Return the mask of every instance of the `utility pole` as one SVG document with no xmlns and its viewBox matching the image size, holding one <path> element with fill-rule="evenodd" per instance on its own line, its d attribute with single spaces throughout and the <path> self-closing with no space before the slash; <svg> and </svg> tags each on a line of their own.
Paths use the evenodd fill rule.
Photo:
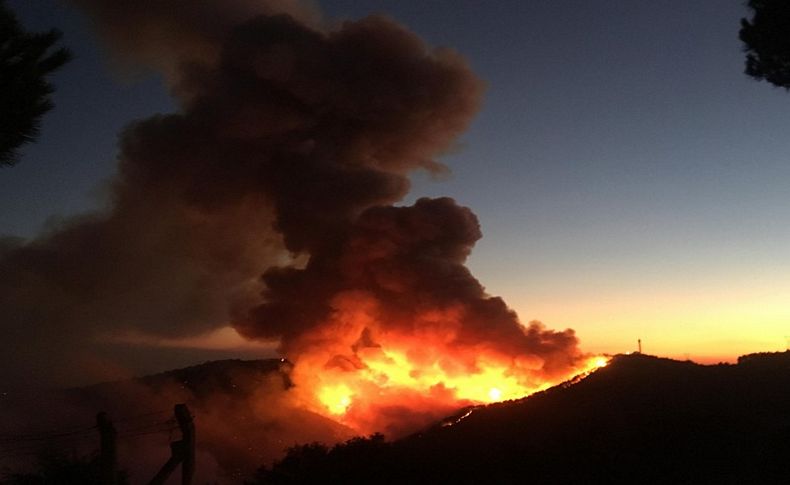
<svg viewBox="0 0 790 485">
<path fill-rule="evenodd" d="M 638 353 L 641 354 L 642 352 L 642 343 L 641 339 L 642 338 L 638 339 Z"/>
<path fill-rule="evenodd" d="M 174 410 L 175 417 L 181 432 L 182 438 L 181 440 L 171 443 L 171 456 L 156 475 L 149 483 L 149 485 L 163 485 L 179 464 L 181 464 L 182 479 L 181 485 L 192 485 L 195 469 L 195 428 L 193 419 L 189 410 L 185 404 L 176 404 Z"/>
<path fill-rule="evenodd" d="M 101 485 L 116 485 L 117 475 L 117 448 L 116 443 L 117 433 L 106 412 L 101 412 L 97 414 L 97 425 L 100 435 L 100 454 L 99 458 L 100 466 L 100 481 Z"/>
</svg>

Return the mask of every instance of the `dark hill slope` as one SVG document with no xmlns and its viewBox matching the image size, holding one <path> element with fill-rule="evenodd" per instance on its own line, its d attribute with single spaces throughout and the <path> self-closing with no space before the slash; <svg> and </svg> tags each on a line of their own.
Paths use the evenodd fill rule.
<svg viewBox="0 0 790 485">
<path fill-rule="evenodd" d="M 260 474 L 259 483 L 316 482 L 329 478 L 336 482 L 407 483 L 586 483 L 737 484 L 790 483 L 790 353 L 747 356 L 736 365 L 704 366 L 643 355 L 617 356 L 610 365 L 574 385 L 559 386 L 529 398 L 474 409 L 472 413 L 451 426 L 440 426 L 391 444 L 375 440 L 351 442 L 352 454 L 339 447 L 325 454 L 297 450 L 272 471 Z"/>
<path fill-rule="evenodd" d="M 85 429 L 93 425 L 97 411 L 106 411 L 118 431 L 119 465 L 130 471 L 133 483 L 146 483 L 170 455 L 169 442 L 179 437 L 179 432 L 168 432 L 175 403 L 186 403 L 194 416 L 197 433 L 197 476 L 205 482 L 225 477 L 224 483 L 236 483 L 260 466 L 282 456 L 288 447 L 300 442 L 319 441 L 334 443 L 353 437 L 353 432 L 339 423 L 295 405 L 290 390 L 290 363 L 276 359 L 262 360 L 230 360 L 216 361 L 139 378 L 99 384 L 81 388 L 6 397 L 0 395 L 0 440 L 3 434 L 43 436 L 64 430 Z M 26 455 L 20 457 L 2 451 L 21 447 L 0 441 L 0 476 L 5 465 L 15 469 L 27 464 L 25 456 L 36 453 L 69 456 L 89 455 L 98 448 L 98 433 L 89 430 L 77 440 L 68 436 L 55 440 L 42 440 L 22 443 Z"/>
<path fill-rule="evenodd" d="M 269 385 L 274 382 L 280 383 L 277 387 L 285 389 L 291 385 L 289 376 L 291 365 L 287 360 L 281 359 L 249 360 L 230 359 L 226 360 L 211 361 L 179 369 L 175 369 L 134 379 L 102 383 L 66 391 L 82 399 L 106 399 L 111 402 L 118 395 L 119 390 L 132 386 L 143 387 L 153 392 L 161 392 L 174 387 L 188 391 L 192 399 L 199 401 L 220 394 L 228 394 L 237 399 L 244 399 L 259 391 L 261 387 Z"/>
<path fill-rule="evenodd" d="M 83 408 L 89 403 L 93 409 L 102 409 L 120 417 L 173 408 L 174 403 L 186 403 L 194 416 L 197 430 L 198 464 L 197 477 L 213 480 L 217 476 L 228 478 L 246 476 L 263 462 L 268 463 L 284 454 L 286 449 L 296 443 L 316 440 L 334 443 L 353 437 L 353 431 L 332 420 L 295 405 L 288 391 L 292 385 L 290 379 L 291 363 L 278 359 L 261 360 L 232 360 L 214 361 L 127 381 L 97 385 L 75 391 Z M 131 469 L 135 468 L 134 459 L 128 461 Z M 209 464 L 213 459 L 217 466 Z M 146 443 L 138 443 L 139 448 Z"/>
</svg>

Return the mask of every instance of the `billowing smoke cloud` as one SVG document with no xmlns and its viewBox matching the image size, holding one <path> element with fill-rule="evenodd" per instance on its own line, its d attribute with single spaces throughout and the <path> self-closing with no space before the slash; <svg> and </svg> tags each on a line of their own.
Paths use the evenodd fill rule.
<svg viewBox="0 0 790 485">
<path fill-rule="evenodd" d="M 432 157 L 450 144 L 476 110 L 481 86 L 460 57 L 448 50 L 430 50 L 417 37 L 390 20 L 372 16 L 325 33 L 302 21 L 318 17 L 293 2 L 122 2 L 75 0 L 92 13 L 113 50 L 133 60 L 179 66 L 172 88 L 183 106 L 179 113 L 155 117 L 130 125 L 122 135 L 118 177 L 113 183 L 111 206 L 104 212 L 67 221 L 35 240 L 21 245 L 5 244 L 0 265 L 0 299 L 3 351 L 0 361 L 4 382 L 67 382 L 82 373 L 87 381 L 104 357 L 85 353 L 90 341 L 119 330 L 134 329 L 171 336 L 193 334 L 227 323 L 232 310 L 241 315 L 259 299 L 260 274 L 270 267 L 308 256 L 331 241 L 338 241 L 355 218 L 368 207 L 395 202 L 408 191 L 407 173 L 414 168 L 440 169 Z M 199 56 L 206 45 L 217 55 Z M 243 17 L 264 12 L 242 22 Z"/>
<path fill-rule="evenodd" d="M 320 240 L 305 268 L 272 268 L 264 274 L 266 302 L 255 308 L 246 320 L 236 323 L 242 334 L 255 338 L 280 338 L 284 353 L 296 359 L 295 382 L 305 384 L 312 394 L 321 395 L 321 389 L 344 389 L 320 401 L 328 408 L 339 405 L 345 422 L 366 432 L 381 431 L 395 437 L 415 430 L 450 413 L 461 402 L 497 400 L 507 391 L 509 397 L 518 397 L 564 377 L 579 366 L 581 357 L 573 330 L 553 332 L 534 321 L 525 329 L 501 298 L 489 296 L 463 263 L 481 235 L 476 215 L 448 198 L 432 199 L 422 198 L 410 207 L 378 206 L 362 212 L 339 238 Z"/>
<path fill-rule="evenodd" d="M 329 411 L 348 412 L 358 429 L 386 428 L 396 434 L 461 401 L 476 402 L 476 394 L 462 395 L 446 384 L 430 386 L 425 406 L 403 406 L 398 402 L 419 396 L 398 391 L 375 405 L 382 422 L 350 400 L 364 389 L 349 389 L 343 378 L 320 382 L 323 371 L 341 377 L 374 370 L 374 365 L 414 366 L 404 378 L 418 381 L 434 370 L 450 377 L 485 373 L 495 363 L 499 376 L 522 389 L 537 389 L 540 379 L 568 374 L 581 358 L 573 331 L 552 332 L 535 323 L 525 328 L 501 299 L 489 296 L 463 264 L 481 233 L 474 214 L 450 199 L 422 199 L 410 207 L 394 207 L 409 190 L 409 173 L 415 170 L 443 171 L 434 158 L 450 148 L 478 108 L 483 86 L 461 57 L 449 49 L 432 48 L 392 20 L 375 15 L 327 29 L 313 10 L 290 0 L 264 1 L 177 0 L 154 2 L 129 0 L 71 0 L 92 14 L 99 30 L 122 60 L 163 69 L 182 110 L 134 123 L 122 134 L 118 176 L 112 184 L 112 201 L 106 212 L 73 220 L 29 243 L 2 246 L 0 294 L 2 356 L 0 373 L 24 368 L 23 379 L 62 378 L 91 365 L 93 359 L 77 359 L 86 342 L 120 330 L 172 336 L 194 335 L 230 322 L 246 337 L 280 342 L 281 350 L 296 361 L 296 386 L 340 396 L 320 401 Z M 384 396 L 391 375 L 381 372 L 370 381 L 375 395 Z M 53 376 L 41 353 L 73 364 L 57 366 L 65 375 Z"/>
<path fill-rule="evenodd" d="M 304 269 L 274 268 L 264 274 L 266 302 L 254 309 L 251 318 L 237 327 L 246 335 L 252 337 L 281 338 L 286 353 L 298 355 L 308 346 L 326 347 L 350 338 L 341 344 L 347 349 L 377 345 L 370 327 L 355 328 L 346 336 L 342 335 L 346 329 L 333 329 L 328 332 L 313 332 L 323 322 L 338 317 L 348 299 L 361 302 L 358 306 L 374 321 L 378 333 L 394 332 L 418 335 L 431 327 L 450 323 L 453 328 L 448 330 L 454 344 L 461 346 L 489 344 L 510 355 L 533 354 L 560 358 L 561 362 L 550 362 L 561 368 L 567 365 L 567 350 L 576 344 L 572 332 L 555 333 L 541 330 L 534 326 L 525 332 L 513 311 L 499 297 L 490 297 L 464 264 L 474 244 L 481 236 L 477 218 L 469 209 L 459 206 L 450 198 L 431 199 L 423 198 L 410 207 L 373 207 L 362 213 L 338 239 L 318 241 L 319 246 Z M 452 310 L 454 317 L 438 318 L 437 314 Z"/>
</svg>

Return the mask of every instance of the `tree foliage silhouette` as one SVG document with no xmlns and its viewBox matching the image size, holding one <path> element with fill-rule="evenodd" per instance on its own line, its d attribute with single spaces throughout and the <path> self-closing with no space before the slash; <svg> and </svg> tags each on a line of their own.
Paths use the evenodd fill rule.
<svg viewBox="0 0 790 485">
<path fill-rule="evenodd" d="M 745 50 L 747 54 L 745 73 L 759 80 L 765 80 L 777 86 L 790 90 L 790 3 L 786 0 L 749 0 L 747 5 L 753 12 L 752 20 L 742 19 L 739 37 L 745 44 Z"/>
<path fill-rule="evenodd" d="M 368 437 L 356 437 L 330 448 L 320 443 L 313 443 L 291 447 L 284 458 L 271 466 L 271 468 L 261 467 L 251 481 L 245 481 L 245 485 L 269 485 L 307 483 L 387 483 L 395 476 L 388 463 L 393 460 L 391 443 L 386 442 L 383 435 L 377 433 Z"/>
<path fill-rule="evenodd" d="M 50 97 L 54 89 L 47 80 L 47 76 L 65 64 L 72 57 L 66 48 L 54 48 L 62 34 L 54 29 L 41 33 L 30 33 L 23 30 L 12 11 L 7 7 L 4 0 L 0 0 L 0 114 L 0 166 L 16 164 L 19 157 L 17 150 L 21 145 L 34 141 L 39 132 L 41 117 L 54 107 Z"/>
</svg>

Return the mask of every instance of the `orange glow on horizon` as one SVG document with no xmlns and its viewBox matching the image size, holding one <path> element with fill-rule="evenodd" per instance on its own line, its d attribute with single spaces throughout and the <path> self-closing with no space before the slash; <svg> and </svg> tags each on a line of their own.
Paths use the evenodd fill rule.
<svg viewBox="0 0 790 485">
<path fill-rule="evenodd" d="M 572 293 L 551 287 L 538 289 L 518 287 L 509 292 L 507 288 L 496 288 L 520 314 L 532 318 L 539 318 L 551 326 L 567 326 L 576 330 L 581 348 L 588 352 L 615 354 L 637 350 L 637 338 L 642 340 L 644 353 L 706 364 L 736 361 L 739 356 L 759 352 L 782 352 L 790 346 L 790 307 L 787 303 L 790 292 L 790 282 L 784 283 L 781 278 L 751 279 L 747 288 L 729 283 L 739 279 L 722 277 L 713 282 L 699 281 L 654 281 L 649 285 L 636 282 L 620 285 L 578 288 Z"/>
</svg>

